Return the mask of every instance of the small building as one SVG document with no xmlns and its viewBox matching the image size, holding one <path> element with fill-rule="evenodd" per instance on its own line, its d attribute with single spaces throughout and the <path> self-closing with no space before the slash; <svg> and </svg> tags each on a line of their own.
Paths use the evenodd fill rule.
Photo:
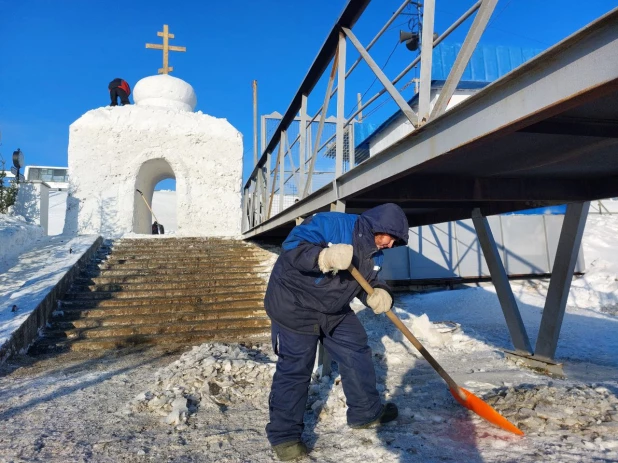
<svg viewBox="0 0 618 463">
<path fill-rule="evenodd" d="M 36 181 L 41 181 L 46 183 L 52 190 L 61 191 L 67 191 L 69 184 L 68 167 L 48 166 L 26 166 L 24 174 L 25 180 L 29 182 Z"/>
</svg>

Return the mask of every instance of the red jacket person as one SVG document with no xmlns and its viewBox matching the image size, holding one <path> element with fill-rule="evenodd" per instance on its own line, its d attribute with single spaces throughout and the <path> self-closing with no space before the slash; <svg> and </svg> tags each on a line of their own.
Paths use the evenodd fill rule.
<svg viewBox="0 0 618 463">
<path fill-rule="evenodd" d="M 117 106 L 119 97 L 121 105 L 131 104 L 128 97 L 132 93 L 129 84 L 124 80 L 120 78 L 116 78 L 109 83 L 108 88 L 110 92 L 111 106 Z"/>
</svg>

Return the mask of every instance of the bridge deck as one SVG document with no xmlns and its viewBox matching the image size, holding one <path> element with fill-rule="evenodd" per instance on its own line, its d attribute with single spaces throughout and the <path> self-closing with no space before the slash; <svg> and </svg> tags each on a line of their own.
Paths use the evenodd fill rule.
<svg viewBox="0 0 618 463">
<path fill-rule="evenodd" d="M 470 218 L 473 208 L 480 208 L 484 216 L 546 205 L 560 204 L 618 196 L 618 54 L 618 8 L 566 39 L 380 153 L 341 176 L 334 182 L 245 233 L 245 237 L 284 237 L 293 226 L 295 218 L 330 209 L 330 204 L 338 200 L 346 201 L 346 211 L 356 213 L 385 202 L 397 202 L 406 211 L 411 226 Z"/>
</svg>

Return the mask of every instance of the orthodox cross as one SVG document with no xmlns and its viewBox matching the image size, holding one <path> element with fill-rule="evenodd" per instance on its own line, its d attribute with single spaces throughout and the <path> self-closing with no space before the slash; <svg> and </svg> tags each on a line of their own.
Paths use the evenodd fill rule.
<svg viewBox="0 0 618 463">
<path fill-rule="evenodd" d="M 163 67 L 157 71 L 160 74 L 168 74 L 173 71 L 173 67 L 168 65 L 168 57 L 169 51 L 185 52 L 187 47 L 174 46 L 170 46 L 168 40 L 174 38 L 174 34 L 169 33 L 168 25 L 163 25 L 163 32 L 157 32 L 157 36 L 163 37 L 163 44 L 153 44 L 147 43 L 146 48 L 161 50 L 163 50 Z"/>
</svg>

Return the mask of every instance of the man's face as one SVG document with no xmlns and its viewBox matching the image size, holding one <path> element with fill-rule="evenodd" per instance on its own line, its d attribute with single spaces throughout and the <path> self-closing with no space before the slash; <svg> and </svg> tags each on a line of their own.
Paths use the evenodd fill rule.
<svg viewBox="0 0 618 463">
<path fill-rule="evenodd" d="M 391 248 L 396 240 L 396 238 L 389 234 L 383 233 L 375 233 L 374 235 L 375 243 L 378 249 Z"/>
</svg>

